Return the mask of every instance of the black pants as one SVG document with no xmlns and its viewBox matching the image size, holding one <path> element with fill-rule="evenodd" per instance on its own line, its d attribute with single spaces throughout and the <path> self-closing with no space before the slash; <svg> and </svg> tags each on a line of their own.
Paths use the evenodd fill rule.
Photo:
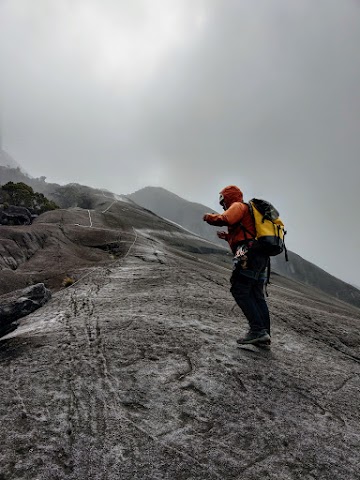
<svg viewBox="0 0 360 480">
<path fill-rule="evenodd" d="M 254 332 L 258 332 L 265 329 L 270 335 L 270 317 L 268 308 L 264 294 L 264 280 L 262 279 L 251 278 L 236 271 L 235 270 L 230 280 L 232 285 L 230 290 L 236 302 L 243 312 L 249 323 L 250 330 Z"/>
</svg>

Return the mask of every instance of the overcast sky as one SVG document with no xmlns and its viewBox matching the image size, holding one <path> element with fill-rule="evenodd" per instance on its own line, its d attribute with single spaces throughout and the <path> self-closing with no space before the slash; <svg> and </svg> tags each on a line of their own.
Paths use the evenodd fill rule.
<svg viewBox="0 0 360 480">
<path fill-rule="evenodd" d="M 359 199 L 360 165 L 360 2 L 356 0 L 0 0 L 0 61 L 1 107 L 3 146 L 32 176 L 46 176 L 47 180 L 61 183 L 76 182 L 125 194 L 148 185 L 162 186 L 185 198 L 217 209 L 218 191 L 227 184 L 236 184 L 242 188 L 246 199 L 256 196 L 268 199 L 278 207 L 288 230 L 288 248 L 349 283 L 359 284 L 360 256 Z"/>
</svg>

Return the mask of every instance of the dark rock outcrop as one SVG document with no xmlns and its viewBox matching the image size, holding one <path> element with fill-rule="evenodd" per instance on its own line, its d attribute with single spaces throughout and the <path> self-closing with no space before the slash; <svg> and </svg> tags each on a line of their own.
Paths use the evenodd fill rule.
<svg viewBox="0 0 360 480">
<path fill-rule="evenodd" d="M 19 228 L 14 229 L 14 228 L 4 226 L 1 230 L 0 239 L 0 270 L 6 269 L 17 270 L 19 266 L 29 260 L 39 249 L 43 248 L 48 235 L 46 233 L 26 230 Z"/>
<path fill-rule="evenodd" d="M 7 208 L 0 208 L 0 225 L 28 225 L 32 223 L 32 216 L 30 212 L 27 208 L 19 206 L 14 206 L 12 205 Z"/>
<path fill-rule="evenodd" d="M 16 292 L 6 299 L 3 304 L 0 304 L 0 337 L 11 331 L 17 327 L 16 321 L 21 318 L 33 312 L 45 304 L 51 297 L 51 293 L 42 282 L 27 288 L 19 292 Z"/>
</svg>

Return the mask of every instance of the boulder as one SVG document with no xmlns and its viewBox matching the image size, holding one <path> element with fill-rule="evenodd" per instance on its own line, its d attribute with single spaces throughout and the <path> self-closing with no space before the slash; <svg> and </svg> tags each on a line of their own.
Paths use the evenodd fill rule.
<svg viewBox="0 0 360 480">
<path fill-rule="evenodd" d="M 51 292 L 47 289 L 43 283 L 38 283 L 27 288 L 8 298 L 2 303 L 0 305 L 0 337 L 11 331 L 17 327 L 17 320 L 33 312 L 45 304 L 51 297 Z"/>
<path fill-rule="evenodd" d="M 25 207 L 15 206 L 12 205 L 5 209 L 0 207 L 0 225 L 28 225 L 32 223 L 32 216 L 29 210 Z"/>
</svg>

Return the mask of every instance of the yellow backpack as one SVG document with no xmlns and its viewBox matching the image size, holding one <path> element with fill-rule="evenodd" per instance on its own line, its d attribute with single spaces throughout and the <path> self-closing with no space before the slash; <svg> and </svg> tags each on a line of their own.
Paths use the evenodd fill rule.
<svg viewBox="0 0 360 480">
<path fill-rule="evenodd" d="M 254 247 L 264 253 L 270 256 L 276 256 L 284 251 L 286 260 L 288 260 L 287 250 L 285 244 L 285 239 L 286 231 L 283 223 L 276 208 L 269 202 L 265 200 L 253 198 L 248 204 L 250 212 L 255 222 L 256 236 L 256 241 Z"/>
</svg>

